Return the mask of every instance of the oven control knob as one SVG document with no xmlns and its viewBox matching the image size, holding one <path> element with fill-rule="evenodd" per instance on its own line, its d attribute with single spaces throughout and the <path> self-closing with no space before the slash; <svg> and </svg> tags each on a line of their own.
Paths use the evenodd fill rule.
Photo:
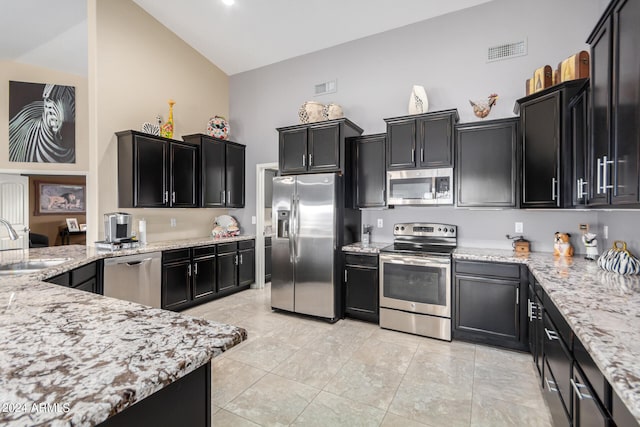
<svg viewBox="0 0 640 427">
<path fill-rule="evenodd" d="M 448 230 L 449 229 L 445 228 L 442 230 L 446 233 Z"/>
<path fill-rule="evenodd" d="M 442 231 L 442 229 L 440 228 L 438 228 L 438 231 Z"/>
<path fill-rule="evenodd" d="M 395 229 L 397 232 L 399 229 L 399 227 L 396 226 Z"/>
<path fill-rule="evenodd" d="M 404 225 L 403 227 L 402 225 L 401 230 L 404 231 L 405 229 Z"/>
</svg>

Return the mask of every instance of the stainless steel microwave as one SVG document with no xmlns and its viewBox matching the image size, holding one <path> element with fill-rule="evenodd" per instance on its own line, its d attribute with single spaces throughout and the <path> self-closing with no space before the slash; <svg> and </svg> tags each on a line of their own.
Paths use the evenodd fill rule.
<svg viewBox="0 0 640 427">
<path fill-rule="evenodd" d="M 387 176 L 388 205 L 453 205 L 453 168 L 440 168 L 438 169 L 428 169 L 388 171 Z"/>
</svg>

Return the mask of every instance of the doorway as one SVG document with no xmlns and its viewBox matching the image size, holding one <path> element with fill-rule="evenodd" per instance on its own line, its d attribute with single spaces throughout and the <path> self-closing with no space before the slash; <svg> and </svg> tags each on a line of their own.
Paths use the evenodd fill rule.
<svg viewBox="0 0 640 427">
<path fill-rule="evenodd" d="M 256 165 L 256 245 L 256 279 L 254 288 L 264 288 L 265 282 L 265 268 L 267 264 L 267 256 L 265 252 L 271 253 L 265 250 L 265 237 L 269 237 L 272 233 L 271 220 L 271 208 L 272 178 L 278 173 L 278 163 L 265 163 Z"/>
<path fill-rule="evenodd" d="M 19 237 L 17 240 L 10 240 L 8 231 L 4 227 L 0 226 L 0 249 L 24 249 L 28 248 L 29 212 L 29 178 L 25 176 L 8 174 L 0 174 L 0 217 L 8 222 L 15 230 Z"/>
</svg>

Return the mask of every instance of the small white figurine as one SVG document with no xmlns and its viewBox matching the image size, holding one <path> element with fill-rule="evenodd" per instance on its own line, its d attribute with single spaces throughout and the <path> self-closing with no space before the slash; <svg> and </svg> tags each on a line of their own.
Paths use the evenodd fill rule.
<svg viewBox="0 0 640 427">
<path fill-rule="evenodd" d="M 597 241 L 597 235 L 593 233 L 584 233 L 582 236 L 582 241 L 586 248 L 586 252 L 585 259 L 595 260 L 598 256 Z"/>
</svg>

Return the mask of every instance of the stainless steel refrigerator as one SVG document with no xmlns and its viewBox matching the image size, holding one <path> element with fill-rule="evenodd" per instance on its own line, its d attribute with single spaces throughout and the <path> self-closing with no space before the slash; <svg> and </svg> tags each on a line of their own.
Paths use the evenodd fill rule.
<svg viewBox="0 0 640 427">
<path fill-rule="evenodd" d="M 358 235 L 360 227 L 360 212 L 345 206 L 345 184 L 342 176 L 330 173 L 275 177 L 273 183 L 272 223 L 275 229 L 275 235 L 272 240 L 272 261 L 271 304 L 272 308 L 324 318 L 334 321 L 343 316 L 342 299 L 342 266 L 341 247 L 345 244 L 351 243 Z"/>
</svg>

